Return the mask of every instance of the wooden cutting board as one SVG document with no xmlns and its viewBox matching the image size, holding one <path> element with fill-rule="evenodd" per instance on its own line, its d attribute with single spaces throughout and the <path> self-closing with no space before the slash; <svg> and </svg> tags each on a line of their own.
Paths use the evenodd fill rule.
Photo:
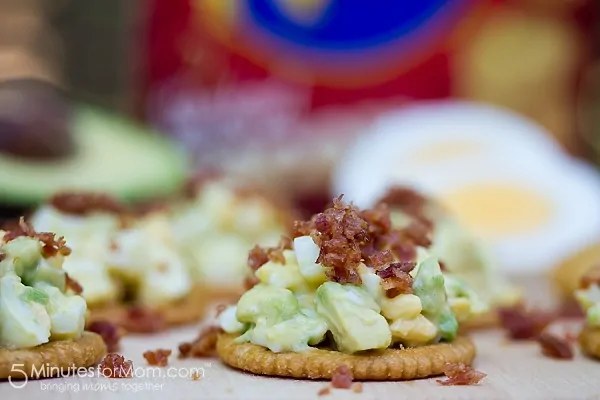
<svg viewBox="0 0 600 400">
<path fill-rule="evenodd" d="M 143 397 L 149 399 L 190 399 L 194 398 L 219 399 L 361 399 L 412 399 L 525 399 L 600 399 L 600 362 L 589 360 L 578 353 L 574 361 L 559 361 L 544 357 L 536 343 L 522 343 L 508 342 L 501 331 L 480 332 L 473 335 L 479 350 L 475 368 L 489 375 L 477 386 L 455 387 L 442 387 L 435 382 L 435 378 L 409 382 L 363 382 L 363 392 L 358 394 L 348 390 L 332 390 L 328 396 L 319 397 L 317 392 L 329 384 L 323 381 L 315 382 L 252 376 L 229 369 L 215 359 L 177 359 L 177 345 L 182 342 L 192 340 L 198 332 L 198 327 L 181 329 L 150 337 L 127 337 L 122 340 L 122 354 L 133 361 L 135 372 L 133 379 L 112 379 L 88 376 L 49 379 L 27 382 L 23 388 L 16 389 L 8 382 L 0 382 L 0 398 L 44 398 L 71 399 L 80 394 L 90 399 L 131 398 Z M 147 365 L 142 355 L 145 350 L 170 347 L 173 351 L 169 366 L 159 369 Z M 576 324 L 561 324 L 554 327 L 560 330 L 577 328 Z M 194 372 L 200 376 L 200 380 L 192 380 Z M 22 381 L 14 384 L 22 385 Z"/>
</svg>

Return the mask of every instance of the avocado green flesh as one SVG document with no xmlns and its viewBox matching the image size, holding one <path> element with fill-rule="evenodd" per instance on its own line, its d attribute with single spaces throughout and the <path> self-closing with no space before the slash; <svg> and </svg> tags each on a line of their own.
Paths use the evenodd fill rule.
<svg viewBox="0 0 600 400">
<path fill-rule="evenodd" d="M 57 191 L 66 190 L 104 191 L 125 201 L 135 201 L 170 194 L 182 184 L 187 172 L 188 158 L 167 139 L 144 129 L 125 119 L 85 106 L 77 106 L 73 113 L 72 129 L 76 146 L 75 154 L 69 158 L 56 161 L 34 161 L 22 159 L 5 154 L 0 154 L 0 199 L 4 204 L 27 205 L 36 205 L 46 200 Z"/>
</svg>

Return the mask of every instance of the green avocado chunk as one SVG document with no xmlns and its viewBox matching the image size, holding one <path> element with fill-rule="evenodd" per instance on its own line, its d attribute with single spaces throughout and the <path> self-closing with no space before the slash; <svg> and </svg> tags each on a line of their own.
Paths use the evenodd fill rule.
<svg viewBox="0 0 600 400">
<path fill-rule="evenodd" d="M 327 323 L 339 351 L 351 354 L 360 351 L 386 348 L 390 345 L 392 337 L 387 320 L 380 313 L 380 308 L 364 289 L 353 285 L 344 285 L 334 282 L 326 282 L 317 289 L 315 300 L 317 313 L 323 317 Z"/>
<path fill-rule="evenodd" d="M 297 299 L 290 290 L 283 288 L 268 286 L 259 284 L 254 287 L 243 295 L 238 302 L 236 316 L 238 322 L 256 324 L 261 321 L 271 325 L 289 319 L 299 313 L 299 307 Z"/>
<path fill-rule="evenodd" d="M 126 201 L 136 201 L 170 194 L 182 184 L 186 177 L 189 161 L 185 154 L 166 138 L 143 128 L 124 118 L 86 106 L 79 105 L 74 108 L 70 127 L 72 132 L 75 148 L 73 155 L 68 158 L 42 161 L 33 161 L 8 154 L 0 153 L 0 196 L 4 203 L 22 206 L 33 206 L 42 203 L 57 191 L 66 190 L 98 191 L 107 193 Z"/>
<path fill-rule="evenodd" d="M 418 270 L 414 279 L 413 286 L 414 294 L 421 299 L 422 307 L 422 314 L 437 326 L 441 334 L 441 339 L 449 341 L 453 340 L 456 336 L 458 331 L 458 322 L 447 301 L 447 297 L 444 277 L 441 271 L 438 261 L 435 257 L 429 257 L 421 262 L 418 266 Z"/>
<path fill-rule="evenodd" d="M 41 258 L 41 245 L 39 241 L 30 237 L 22 236 L 23 237 L 18 237 L 2 245 L 2 251 L 6 256 L 2 263 L 3 275 L 8 270 L 12 270 L 17 276 L 22 277 L 30 273 L 36 269 L 38 263 Z"/>
</svg>

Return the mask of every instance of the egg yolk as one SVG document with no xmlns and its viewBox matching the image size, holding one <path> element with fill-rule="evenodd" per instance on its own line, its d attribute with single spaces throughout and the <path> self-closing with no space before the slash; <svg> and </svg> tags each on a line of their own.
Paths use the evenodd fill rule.
<svg viewBox="0 0 600 400">
<path fill-rule="evenodd" d="M 427 164 L 441 162 L 459 158 L 476 154 L 482 150 L 482 146 L 480 143 L 468 142 L 441 142 L 415 152 L 411 158 L 413 163 L 423 164 Z"/>
<path fill-rule="evenodd" d="M 547 199 L 538 194 L 526 188 L 507 184 L 489 184 L 464 187 L 441 196 L 440 200 L 450 211 L 455 213 L 459 220 L 475 232 L 487 238 L 491 238 L 526 233 L 538 230 L 550 219 L 553 212 L 553 208 Z"/>
</svg>

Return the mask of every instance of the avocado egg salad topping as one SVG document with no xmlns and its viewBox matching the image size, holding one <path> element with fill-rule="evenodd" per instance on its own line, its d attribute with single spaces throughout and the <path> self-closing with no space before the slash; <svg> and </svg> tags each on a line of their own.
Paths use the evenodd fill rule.
<svg viewBox="0 0 600 400">
<path fill-rule="evenodd" d="M 455 276 L 459 277 L 472 287 L 477 293 L 481 299 L 493 306 L 511 306 L 519 302 L 523 296 L 520 289 L 510 284 L 495 264 L 486 246 L 470 233 L 437 202 L 408 187 L 397 186 L 392 188 L 379 200 L 379 204 L 386 203 L 390 209 L 392 225 L 401 229 L 409 227 L 423 232 L 424 241 L 420 244 L 428 248 L 429 252 L 443 261 L 443 266 Z"/>
<path fill-rule="evenodd" d="M 196 266 L 196 276 L 210 284 L 232 286 L 242 288 L 248 251 L 257 243 L 267 246 L 276 246 L 284 229 L 285 212 L 258 191 L 241 189 L 239 185 L 220 177 L 204 177 L 190 183 L 189 199 L 175 208 L 174 229 L 177 241 Z"/>
<path fill-rule="evenodd" d="M 189 267 L 175 247 L 170 219 L 165 212 L 154 212 L 134 217 L 133 213 L 115 200 L 105 195 L 90 193 L 64 193 L 56 194 L 48 204 L 38 209 L 31 219 L 35 229 L 52 230 L 68 238 L 73 253 L 64 266 L 65 270 L 85 288 L 83 295 L 91 308 L 117 301 L 129 301 L 149 306 L 161 305 L 185 297 L 191 290 L 191 281 Z"/>
<path fill-rule="evenodd" d="M 581 280 L 580 289 L 576 290 L 574 294 L 577 301 L 586 314 L 586 321 L 588 326 L 600 328 L 600 266 L 596 266 L 588 271 L 584 275 Z"/>
<path fill-rule="evenodd" d="M 266 249 L 257 246 L 250 253 L 248 262 L 256 284 L 241 297 L 236 306 L 231 306 L 218 316 L 220 325 L 225 332 L 239 334 L 235 341 L 248 342 L 265 347 L 274 352 L 300 352 L 321 345 L 349 354 L 368 350 L 385 349 L 398 344 L 407 347 L 421 346 L 443 341 L 452 341 L 456 336 L 460 323 L 487 311 L 487 307 L 461 278 L 442 272 L 438 259 L 418 244 L 423 240 L 415 230 L 392 228 L 389 210 L 384 203 L 371 210 L 360 210 L 343 202 L 341 196 L 333 200 L 333 205 L 307 222 L 295 222 L 293 240 L 282 239 L 278 247 Z"/>
<path fill-rule="evenodd" d="M 81 289 L 77 283 L 69 277 L 62 267 L 64 260 L 69 257 L 70 251 L 62 237 L 57 238 L 53 233 L 38 233 L 21 219 L 19 225 L 10 231 L 0 231 L 0 346 L 10 349 L 20 349 L 34 347 L 52 341 L 79 338 L 83 332 L 87 307 L 85 300 L 78 294 Z"/>
</svg>

